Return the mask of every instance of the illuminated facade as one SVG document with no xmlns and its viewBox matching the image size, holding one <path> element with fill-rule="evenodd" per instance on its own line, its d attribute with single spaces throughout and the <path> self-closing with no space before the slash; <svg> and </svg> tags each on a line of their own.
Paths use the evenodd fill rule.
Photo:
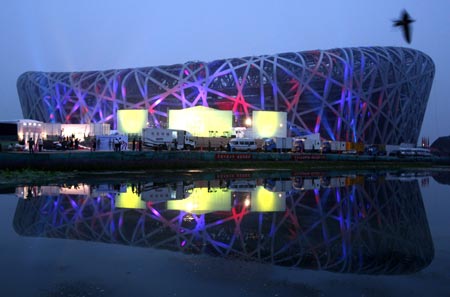
<svg viewBox="0 0 450 297">
<path fill-rule="evenodd" d="M 403 142 L 416 143 L 419 135 L 434 75 L 434 64 L 430 57 L 417 50 L 393 47 L 362 47 L 287 53 L 218 60 L 207 63 L 198 61 L 174 65 L 116 70 L 81 72 L 27 72 L 18 77 L 17 86 L 24 117 L 47 122 L 76 123 L 111 123 L 116 130 L 117 124 L 117 110 L 122 109 L 147 109 L 150 122 L 157 126 L 167 126 L 168 109 L 180 109 L 201 105 L 221 110 L 232 110 L 234 117 L 234 126 L 244 126 L 243 122 L 256 110 L 282 111 L 287 113 L 288 134 L 319 133 L 323 139 L 396 144 Z"/>
</svg>

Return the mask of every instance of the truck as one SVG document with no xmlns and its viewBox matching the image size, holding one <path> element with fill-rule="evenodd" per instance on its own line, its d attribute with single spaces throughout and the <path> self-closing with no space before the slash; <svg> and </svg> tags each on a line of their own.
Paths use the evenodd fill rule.
<svg viewBox="0 0 450 297">
<path fill-rule="evenodd" d="M 365 146 L 364 153 L 368 155 L 375 156 L 379 156 L 386 155 L 386 146 L 381 144 L 373 144 Z"/>
<path fill-rule="evenodd" d="M 364 152 L 364 145 L 363 143 L 347 142 L 346 143 L 346 151 L 342 152 L 355 152 L 355 154 L 363 154 Z"/>
<path fill-rule="evenodd" d="M 284 152 L 291 151 L 293 147 L 293 138 L 291 137 L 276 137 L 272 138 L 268 138 L 264 139 L 263 148 L 264 151 L 269 152 L 273 152 L 277 151 L 280 152 Z"/>
<path fill-rule="evenodd" d="M 292 151 L 295 152 L 310 152 L 319 151 L 321 148 L 321 144 L 322 144 L 319 133 L 314 133 L 316 134 L 312 134 L 294 138 L 293 143 Z"/>
<path fill-rule="evenodd" d="M 345 141 L 323 141 L 322 144 L 321 149 L 322 153 L 341 153 L 346 150 L 347 144 Z"/>
<path fill-rule="evenodd" d="M 95 140 L 96 142 L 96 150 L 99 151 L 123 151 L 128 150 L 128 136 L 126 135 L 116 134 L 113 134 L 109 135 L 102 135 L 96 136 Z"/>
<path fill-rule="evenodd" d="M 144 128 L 142 133 L 143 137 L 143 145 L 147 147 L 159 149 L 172 149 L 181 150 L 185 149 L 189 150 L 195 148 L 195 141 L 192 135 L 187 131 L 183 130 L 160 128 Z"/>
<path fill-rule="evenodd" d="M 321 147 L 321 152 L 323 153 L 350 154 L 362 154 L 364 151 L 365 147 L 363 143 L 357 143 L 345 141 L 337 141 L 325 140 L 324 142 L 323 140 Z"/>
</svg>

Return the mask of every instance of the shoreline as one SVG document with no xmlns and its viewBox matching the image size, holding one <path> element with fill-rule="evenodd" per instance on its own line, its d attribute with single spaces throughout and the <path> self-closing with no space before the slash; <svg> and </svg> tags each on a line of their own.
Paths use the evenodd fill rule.
<svg viewBox="0 0 450 297">
<path fill-rule="evenodd" d="M 382 156 L 311 154 L 275 153 L 240 153 L 197 151 L 149 151 L 135 152 L 131 151 L 115 152 L 63 151 L 65 152 L 42 152 L 33 154 L 12 152 L 0 153 L 0 185 L 34 182 L 42 183 L 59 182 L 70 180 L 122 178 L 126 175 L 135 179 L 167 177 L 174 176 L 174 172 L 178 176 L 210 174 L 237 172 L 261 172 L 279 174 L 301 174 L 307 172 L 321 173 L 330 172 L 355 172 L 390 171 L 403 170 L 408 171 L 415 170 L 450 171 L 450 163 L 448 158 L 402 158 Z"/>
<path fill-rule="evenodd" d="M 20 152 L 0 152 L 0 170 L 14 171 L 19 170 L 68 171 L 126 171 L 141 170 L 145 171 L 211 169 L 242 169 L 246 168 L 265 169 L 330 169 L 343 168 L 352 169 L 394 168 L 415 167 L 450 166 L 450 157 L 402 157 L 334 154 L 304 153 L 280 153 L 201 151 L 124 151 L 120 152 L 100 151 L 94 152 L 82 151 L 42 152 L 32 154 Z"/>
</svg>

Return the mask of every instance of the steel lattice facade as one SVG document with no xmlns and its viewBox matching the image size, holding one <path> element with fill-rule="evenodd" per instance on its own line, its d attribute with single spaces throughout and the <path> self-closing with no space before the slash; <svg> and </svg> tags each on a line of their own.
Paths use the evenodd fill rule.
<svg viewBox="0 0 450 297">
<path fill-rule="evenodd" d="M 398 144 L 402 142 L 417 143 L 435 71 L 434 63 L 430 57 L 417 50 L 393 47 L 361 47 L 286 53 L 219 60 L 208 63 L 195 61 L 177 65 L 101 71 L 77 72 L 27 72 L 18 77 L 17 86 L 24 117 L 47 122 L 76 123 L 109 123 L 116 127 L 116 114 L 118 109 L 148 109 L 149 119 L 157 126 L 164 126 L 167 122 L 168 110 L 185 108 L 201 105 L 234 112 L 236 125 L 255 110 L 286 111 L 290 136 L 305 133 L 319 133 L 325 139 L 372 143 Z"/>
</svg>

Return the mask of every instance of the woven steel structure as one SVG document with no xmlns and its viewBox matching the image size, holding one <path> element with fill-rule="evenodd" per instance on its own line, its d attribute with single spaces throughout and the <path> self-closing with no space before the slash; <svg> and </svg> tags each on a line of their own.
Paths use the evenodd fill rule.
<svg viewBox="0 0 450 297">
<path fill-rule="evenodd" d="M 163 126 L 167 124 L 168 109 L 179 109 L 201 105 L 234 112 L 236 125 L 240 124 L 255 110 L 280 111 L 287 112 L 289 134 L 293 136 L 305 133 L 320 133 L 324 139 L 370 143 L 398 144 L 402 142 L 417 143 L 434 75 L 434 65 L 430 57 L 417 50 L 393 47 L 364 47 L 298 52 L 219 60 L 208 63 L 198 61 L 175 65 L 116 70 L 79 72 L 27 72 L 18 77 L 17 86 L 24 117 L 47 122 L 74 123 L 111 123 L 115 129 L 117 109 L 148 109 L 150 121 L 156 126 Z"/>
<path fill-rule="evenodd" d="M 288 190 L 286 197 L 286 209 L 282 211 L 261 213 L 251 211 L 251 207 L 236 198 L 246 193 L 230 192 L 231 210 L 212 213 L 196 214 L 166 209 L 165 202 L 148 202 L 144 210 L 119 209 L 114 204 L 114 194 L 89 197 L 73 195 L 57 195 L 20 199 L 17 206 L 13 224 L 17 233 L 24 236 L 74 239 L 142 247 L 160 248 L 188 253 L 203 254 L 233 259 L 249 260 L 278 265 L 341 272 L 373 274 L 399 274 L 416 272 L 427 266 L 434 258 L 434 250 L 418 182 L 380 179 L 367 181 L 358 177 L 353 185 L 338 187 L 323 187 L 312 190 Z M 300 183 L 297 177 L 293 184 Z"/>
</svg>

